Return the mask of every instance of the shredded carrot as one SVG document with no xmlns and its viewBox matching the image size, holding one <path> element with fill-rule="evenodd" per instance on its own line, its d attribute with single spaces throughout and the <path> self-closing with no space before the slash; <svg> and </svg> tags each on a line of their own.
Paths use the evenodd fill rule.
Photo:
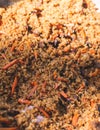
<svg viewBox="0 0 100 130">
<path fill-rule="evenodd" d="M 57 77 L 57 72 L 55 70 L 53 73 L 53 78 L 56 79 Z"/>
<path fill-rule="evenodd" d="M 10 50 L 12 53 L 15 49 L 15 46 L 13 44 Z"/>
<path fill-rule="evenodd" d="M 95 54 L 97 52 L 93 49 L 90 49 L 89 52 L 89 54 Z"/>
<path fill-rule="evenodd" d="M 83 48 L 82 50 L 81 48 L 81 52 L 82 54 L 87 52 L 87 48 Z"/>
<path fill-rule="evenodd" d="M 67 127 L 67 130 L 72 130 L 72 128 L 71 127 Z"/>
<path fill-rule="evenodd" d="M 38 54 L 36 50 L 35 49 L 34 54 L 35 59 L 37 59 L 38 58 Z"/>
<path fill-rule="evenodd" d="M 21 44 L 18 48 L 19 51 L 23 51 L 24 50 L 24 46 L 22 45 Z"/>
<path fill-rule="evenodd" d="M 43 113 L 45 117 L 50 118 L 49 114 L 44 110 L 41 108 L 39 108 L 39 111 Z"/>
<path fill-rule="evenodd" d="M 63 50 L 65 53 L 69 51 L 70 49 L 70 45 L 63 48 L 65 49 Z"/>
<path fill-rule="evenodd" d="M 90 103 L 91 107 L 94 108 L 96 104 L 95 101 L 96 100 L 91 100 Z"/>
<path fill-rule="evenodd" d="M 54 87 L 56 89 L 60 86 L 57 82 Z"/>
<path fill-rule="evenodd" d="M 31 93 L 34 93 L 36 90 L 38 86 L 34 86 L 34 87 L 31 91 Z"/>
<path fill-rule="evenodd" d="M 23 99 L 19 98 L 21 99 L 18 99 L 18 102 L 22 104 L 26 104 L 30 105 L 31 103 L 31 101 Z"/>
<path fill-rule="evenodd" d="M 21 59 L 19 59 L 18 62 L 22 64 L 26 63 Z"/>
<path fill-rule="evenodd" d="M 67 82 L 67 79 L 62 77 L 58 77 L 57 79 L 58 81 Z"/>
<path fill-rule="evenodd" d="M 100 69 L 96 68 L 94 72 L 90 72 L 89 75 L 89 77 L 94 77 L 98 75 L 99 73 L 100 75 Z"/>
<path fill-rule="evenodd" d="M 61 91 L 60 94 L 62 96 L 65 98 L 69 98 L 68 97 L 64 91 Z"/>
<path fill-rule="evenodd" d="M 79 114 L 75 112 L 73 117 L 72 120 L 72 124 L 75 128 L 77 126 L 78 118 L 79 118 Z"/>
<path fill-rule="evenodd" d="M 12 85 L 11 95 L 12 93 L 12 96 L 18 83 L 18 79 L 17 76 L 16 76 Z"/>
<path fill-rule="evenodd" d="M 38 82 L 32 82 L 31 84 L 33 87 L 30 92 L 27 98 L 31 97 L 36 90 L 38 86 L 37 83 Z"/>
<path fill-rule="evenodd" d="M 8 68 L 12 66 L 18 62 L 18 59 L 16 59 L 7 64 L 1 69 L 6 70 L 8 69 Z"/>
<path fill-rule="evenodd" d="M 58 30 L 61 29 L 63 29 L 63 25 L 59 23 L 59 24 L 56 25 Z"/>
<path fill-rule="evenodd" d="M 10 124 L 11 123 L 10 120 L 4 117 L 1 117 L 0 115 L 0 123 Z"/>
<path fill-rule="evenodd" d="M 85 83 L 83 81 L 82 83 L 78 89 L 77 92 L 80 92 L 84 87 L 85 89 Z"/>
<path fill-rule="evenodd" d="M 7 60 L 7 59 L 5 54 L 1 54 L 4 59 Z"/>
<path fill-rule="evenodd" d="M 36 81 L 32 81 L 34 82 L 31 82 L 32 87 L 33 86 L 37 86 L 37 82 Z"/>
<path fill-rule="evenodd" d="M 88 99 L 84 97 L 80 100 L 85 104 L 87 104 L 88 100 Z"/>
</svg>

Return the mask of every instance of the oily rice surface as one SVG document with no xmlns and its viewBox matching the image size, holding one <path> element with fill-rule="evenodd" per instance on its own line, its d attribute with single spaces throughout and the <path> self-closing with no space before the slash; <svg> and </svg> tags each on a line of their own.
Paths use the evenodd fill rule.
<svg viewBox="0 0 100 130">
<path fill-rule="evenodd" d="M 25 0 L 23 1 L 19 1 L 14 3 L 10 6 L 0 8 L 0 102 L 0 127 L 18 127 L 18 130 L 87 130 L 100 130 L 100 61 L 100 13 L 97 13 L 94 4 L 89 0 L 67 0 Z M 1 120 L 3 118 L 8 119 L 10 123 Z"/>
</svg>

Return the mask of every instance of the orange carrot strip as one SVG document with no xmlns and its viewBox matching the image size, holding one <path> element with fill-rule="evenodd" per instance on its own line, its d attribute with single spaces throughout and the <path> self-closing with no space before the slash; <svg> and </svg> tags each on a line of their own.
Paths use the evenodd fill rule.
<svg viewBox="0 0 100 130">
<path fill-rule="evenodd" d="M 72 128 L 71 127 L 67 127 L 67 130 L 72 130 Z"/>
<path fill-rule="evenodd" d="M 19 59 L 18 62 L 22 64 L 26 63 L 21 59 Z"/>
<path fill-rule="evenodd" d="M 15 46 L 13 44 L 10 50 L 12 53 L 15 49 Z"/>
<path fill-rule="evenodd" d="M 34 86 L 34 87 L 31 91 L 31 93 L 34 93 L 36 91 L 37 87 L 38 86 Z"/>
<path fill-rule="evenodd" d="M 23 51 L 24 50 L 24 46 L 22 45 L 21 44 L 18 48 L 19 51 Z"/>
<path fill-rule="evenodd" d="M 0 115 L 0 123 L 10 124 L 10 120 L 4 117 L 1 117 Z"/>
<path fill-rule="evenodd" d="M 63 51 L 66 52 L 68 52 L 70 49 L 70 45 L 65 47 L 64 47 Z"/>
<path fill-rule="evenodd" d="M 65 98 L 69 98 L 68 97 L 64 91 L 61 91 L 60 94 L 62 96 Z"/>
<path fill-rule="evenodd" d="M 89 52 L 91 54 L 95 54 L 97 52 L 93 49 L 90 49 Z"/>
<path fill-rule="evenodd" d="M 23 99 L 19 98 L 21 99 L 18 99 L 18 102 L 22 104 L 26 104 L 30 105 L 31 103 L 31 101 Z"/>
<path fill-rule="evenodd" d="M 96 104 L 95 100 L 91 100 L 90 103 L 91 107 L 94 108 Z"/>
<path fill-rule="evenodd" d="M 87 52 L 87 48 L 83 48 L 82 50 L 81 48 L 81 52 L 82 54 Z"/>
<path fill-rule="evenodd" d="M 17 76 L 16 76 L 12 85 L 11 95 L 12 94 L 13 94 L 17 85 L 18 81 L 18 80 Z"/>
<path fill-rule="evenodd" d="M 57 77 L 57 72 L 55 70 L 53 73 L 53 78 L 56 79 Z"/>
<path fill-rule="evenodd" d="M 32 87 L 33 86 L 37 86 L 37 82 L 36 81 L 32 81 L 34 82 L 31 82 Z"/>
<path fill-rule="evenodd" d="M 7 59 L 5 54 L 1 54 L 4 59 L 7 60 Z"/>
<path fill-rule="evenodd" d="M 18 128 L 16 127 L 11 127 L 7 128 L 0 128 L 0 130 L 18 130 Z"/>
<path fill-rule="evenodd" d="M 77 92 L 79 92 L 85 87 L 85 83 L 83 82 L 78 89 Z"/>
<path fill-rule="evenodd" d="M 57 79 L 58 81 L 67 82 L 67 79 L 66 79 L 62 77 L 58 77 Z"/>
<path fill-rule="evenodd" d="M 5 70 L 12 66 L 18 62 L 18 59 L 16 59 L 12 61 L 4 66 L 2 69 Z"/>
<path fill-rule="evenodd" d="M 100 69 L 96 68 L 94 72 L 90 72 L 89 75 L 89 77 L 93 77 L 97 76 L 100 72 Z"/>
<path fill-rule="evenodd" d="M 34 51 L 34 56 L 36 60 L 38 57 L 38 52 L 36 51 Z"/>
<path fill-rule="evenodd" d="M 44 110 L 41 108 L 39 108 L 40 112 L 42 112 L 43 113 L 45 117 L 50 118 L 49 114 Z"/>
<path fill-rule="evenodd" d="M 78 118 L 79 118 L 79 114 L 78 113 L 74 113 L 74 115 L 72 119 L 72 124 L 75 128 L 77 126 Z"/>
<path fill-rule="evenodd" d="M 54 87 L 56 90 L 60 85 L 56 83 Z"/>
<path fill-rule="evenodd" d="M 31 85 L 33 85 L 33 88 L 29 94 L 27 98 L 31 97 L 36 90 L 38 86 L 37 83 L 38 82 L 32 82 Z"/>
</svg>

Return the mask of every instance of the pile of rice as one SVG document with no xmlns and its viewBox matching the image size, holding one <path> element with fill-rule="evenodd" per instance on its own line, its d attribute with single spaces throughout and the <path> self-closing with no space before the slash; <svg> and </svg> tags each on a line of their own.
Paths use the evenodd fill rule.
<svg viewBox="0 0 100 130">
<path fill-rule="evenodd" d="M 12 117 L 14 119 L 13 122 L 16 121 L 15 125 L 21 130 L 89 130 L 99 130 L 100 128 L 100 84 L 100 13 L 97 12 L 95 7 L 91 0 L 25 0 L 21 1 L 18 1 L 9 6 L 4 8 L 0 8 L 0 62 L 0 100 L 1 104 L 0 111 L 0 115 L 9 118 L 11 118 L 7 111 L 16 111 L 20 112 Z M 6 70 L 2 70 L 3 66 L 17 58 L 20 59 L 25 63 L 19 63 L 11 67 Z M 18 83 L 13 96 L 11 94 L 11 87 L 13 82 L 16 74 L 18 78 Z M 30 84 L 31 82 L 35 82 L 38 86 L 37 90 L 30 96 L 28 96 L 32 88 Z M 18 100 L 20 98 L 27 99 L 31 101 L 31 106 L 19 103 Z M 48 113 L 49 117 L 45 117 L 45 113 L 44 115 L 37 107 L 41 107 Z M 73 124 L 74 116 L 77 113 L 78 116 L 75 123 Z M 61 93 L 68 95 L 68 99 L 66 99 Z M 6 111 L 2 109 L 5 105 L 7 106 Z M 1 127 L 5 127 L 2 124 Z"/>
</svg>

